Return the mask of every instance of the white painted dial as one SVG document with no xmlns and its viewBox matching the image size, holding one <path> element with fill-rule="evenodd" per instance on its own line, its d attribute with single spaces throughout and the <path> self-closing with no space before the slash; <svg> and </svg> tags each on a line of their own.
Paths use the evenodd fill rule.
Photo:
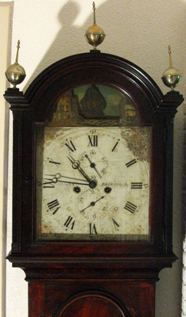
<svg viewBox="0 0 186 317">
<path fill-rule="evenodd" d="M 62 128 L 56 127 L 44 127 L 42 146 L 38 141 L 37 160 L 37 188 L 38 236 L 42 239 L 48 238 L 53 239 L 96 239 L 100 240 L 109 239 L 147 239 L 149 234 L 149 187 L 150 165 L 149 160 L 150 154 L 151 130 L 147 127 L 69 127 Z"/>
</svg>

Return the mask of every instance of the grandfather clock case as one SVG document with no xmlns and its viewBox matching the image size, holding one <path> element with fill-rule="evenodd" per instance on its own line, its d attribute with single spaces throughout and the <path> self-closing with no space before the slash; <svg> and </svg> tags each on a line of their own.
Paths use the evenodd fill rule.
<svg viewBox="0 0 186 317">
<path fill-rule="evenodd" d="M 12 248 L 8 256 L 13 266 L 24 270 L 28 283 L 29 317 L 155 317 L 155 286 L 160 269 L 171 266 L 176 257 L 172 250 L 173 121 L 177 107 L 183 102 L 183 97 L 177 92 L 173 90 L 164 95 L 152 78 L 136 65 L 122 58 L 97 51 L 93 51 L 64 58 L 47 68 L 35 79 L 24 93 L 16 88 L 8 88 L 4 95 L 13 113 L 13 201 Z M 145 173 L 140 172 L 148 165 L 149 178 L 143 179 Z M 89 136 L 92 130 L 97 130 L 98 136 Z M 67 129 L 74 135 L 67 138 Z M 65 140 L 60 136 L 64 127 Z M 125 142 L 120 139 L 117 135 L 124 135 Z M 147 162 L 142 153 L 149 154 Z M 122 144 L 128 146 L 126 150 L 122 150 Z M 126 157 L 131 153 L 135 153 L 134 157 Z M 117 154 L 117 160 L 110 157 Z M 107 105 L 111 110 L 105 111 Z M 86 187 L 81 183 L 87 181 Z M 97 111 L 91 111 L 95 106 Z"/>
</svg>

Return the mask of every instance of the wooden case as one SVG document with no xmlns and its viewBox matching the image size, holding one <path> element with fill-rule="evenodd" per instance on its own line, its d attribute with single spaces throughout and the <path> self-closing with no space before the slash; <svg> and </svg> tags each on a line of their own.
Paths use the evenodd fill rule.
<svg viewBox="0 0 186 317">
<path fill-rule="evenodd" d="M 176 258 L 172 251 L 172 197 L 173 131 L 173 119 L 177 108 L 184 99 L 178 92 L 171 91 L 164 96 L 154 81 L 141 69 L 130 62 L 119 57 L 98 52 L 92 52 L 68 57 L 55 63 L 42 72 L 32 83 L 24 94 L 16 88 L 8 88 L 5 94 L 5 98 L 11 106 L 13 115 L 13 234 L 12 249 L 8 257 L 15 267 L 20 267 L 26 272 L 26 278 L 29 282 L 29 317 L 67 317 L 76 316 L 80 317 L 105 316 L 120 317 L 124 316 L 133 317 L 154 317 L 154 304 L 155 282 L 158 277 L 158 272 L 164 267 L 170 266 Z M 150 196 L 150 239 L 143 241 L 61 241 L 38 240 L 36 233 L 36 197 L 35 193 L 36 179 L 36 167 L 35 158 L 36 148 L 35 133 L 36 125 L 44 123 L 50 114 L 57 99 L 62 93 L 74 87 L 86 84 L 96 84 L 107 85 L 115 88 L 129 96 L 137 106 L 143 125 L 152 126 L 152 146 Z"/>
</svg>

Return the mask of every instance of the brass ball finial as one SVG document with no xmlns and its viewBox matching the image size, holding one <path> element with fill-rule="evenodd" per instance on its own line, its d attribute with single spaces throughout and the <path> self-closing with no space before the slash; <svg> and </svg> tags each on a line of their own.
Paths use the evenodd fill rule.
<svg viewBox="0 0 186 317">
<path fill-rule="evenodd" d="M 20 46 L 20 42 L 18 39 L 17 46 L 17 50 L 16 54 L 15 63 L 11 64 L 7 69 L 5 73 L 7 80 L 12 84 L 14 88 L 23 81 L 26 76 L 26 74 L 24 68 L 18 63 L 18 59 Z"/>
<path fill-rule="evenodd" d="M 165 85 L 169 87 L 173 90 L 179 82 L 181 78 L 181 74 L 180 73 L 177 69 L 173 67 L 172 58 L 172 54 L 171 47 L 169 44 L 168 48 L 169 60 L 169 68 L 164 71 L 162 76 L 162 80 Z"/>
<path fill-rule="evenodd" d="M 98 45 L 100 45 L 103 41 L 105 37 L 105 34 L 102 28 L 96 24 L 96 9 L 95 2 L 93 2 L 93 25 L 89 26 L 85 34 L 86 37 L 89 44 L 92 45 L 94 50 L 96 50 Z"/>
</svg>

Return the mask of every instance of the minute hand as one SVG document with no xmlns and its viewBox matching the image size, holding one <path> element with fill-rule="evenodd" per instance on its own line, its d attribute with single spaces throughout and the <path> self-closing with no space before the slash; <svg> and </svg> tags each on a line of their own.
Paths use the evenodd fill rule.
<svg viewBox="0 0 186 317">
<path fill-rule="evenodd" d="M 43 185 L 51 185 L 59 182 L 62 183 L 76 184 L 81 185 L 88 185 L 89 187 L 89 182 L 86 182 L 86 180 L 72 177 L 61 175 L 60 173 L 56 173 L 58 174 L 50 175 L 48 175 L 53 177 L 48 178 L 48 177 L 44 179 Z M 63 179 L 60 178 L 65 178 L 65 180 Z"/>
</svg>

